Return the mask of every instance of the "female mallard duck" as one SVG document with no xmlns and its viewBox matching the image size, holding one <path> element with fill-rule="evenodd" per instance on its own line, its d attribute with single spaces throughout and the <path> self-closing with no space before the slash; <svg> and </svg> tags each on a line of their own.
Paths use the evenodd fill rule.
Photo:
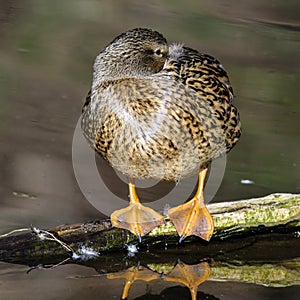
<svg viewBox="0 0 300 300">
<path fill-rule="evenodd" d="M 211 160 L 228 152 L 237 142 L 240 136 L 240 124 L 238 110 L 232 105 L 233 93 L 227 75 L 221 64 L 214 58 L 178 44 L 168 45 L 166 39 L 159 33 L 150 29 L 137 28 L 126 32 L 116 38 L 100 52 L 95 61 L 92 88 L 83 109 L 82 120 L 82 128 L 85 136 L 90 144 L 110 165 L 129 177 L 130 206 L 112 213 L 111 220 L 114 226 L 127 229 L 140 238 L 165 221 L 159 213 L 141 204 L 136 193 L 133 178 L 152 178 L 171 181 L 199 172 L 198 189 L 194 197 L 188 202 L 169 210 L 168 214 L 175 226 L 182 240 L 189 235 L 196 235 L 208 241 L 212 235 L 214 226 L 211 216 L 205 206 L 203 196 L 203 187 L 208 164 Z"/>
</svg>

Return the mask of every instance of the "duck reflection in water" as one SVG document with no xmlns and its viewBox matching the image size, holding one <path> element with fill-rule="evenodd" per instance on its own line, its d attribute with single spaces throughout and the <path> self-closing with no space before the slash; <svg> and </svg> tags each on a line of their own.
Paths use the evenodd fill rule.
<svg viewBox="0 0 300 300">
<path fill-rule="evenodd" d="M 172 282 L 181 284 L 185 286 L 189 289 L 190 295 L 192 300 L 196 300 L 198 292 L 198 286 L 204 282 L 209 278 L 210 274 L 210 268 L 208 262 L 202 262 L 198 264 L 193 265 L 189 265 L 179 261 L 174 268 L 168 272 L 160 273 L 155 270 L 161 270 L 161 266 L 152 264 L 146 266 L 148 267 L 139 265 L 117 273 L 107 275 L 107 279 L 117 279 L 124 278 L 124 286 L 122 294 L 121 299 L 127 299 L 129 294 L 129 290 L 133 283 L 138 280 L 149 282 L 155 280 L 163 280 L 167 282 Z M 177 298 L 173 295 L 174 288 L 168 288 L 162 292 L 160 296 L 147 294 L 136 299 L 169 299 L 165 296 L 170 295 L 167 297 L 174 297 L 171 299 L 183 299 L 178 297 L 178 293 L 176 293 Z M 186 294 L 185 288 L 182 293 Z M 216 299 L 215 297 L 210 299 Z"/>
<path fill-rule="evenodd" d="M 176 286 L 174 287 L 170 287 L 165 289 L 158 295 L 153 295 L 150 293 L 145 294 L 145 295 L 135 298 L 135 300 L 186 300 L 191 299 L 190 296 L 189 288 Z M 218 300 L 220 299 L 215 297 L 215 296 L 198 291 L 194 299 L 203 300 Z"/>
</svg>

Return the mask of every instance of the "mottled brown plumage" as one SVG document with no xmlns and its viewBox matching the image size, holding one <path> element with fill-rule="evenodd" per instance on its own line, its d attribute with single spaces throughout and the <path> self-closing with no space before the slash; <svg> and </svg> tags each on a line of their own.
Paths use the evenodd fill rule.
<svg viewBox="0 0 300 300">
<path fill-rule="evenodd" d="M 84 134 L 92 147 L 115 168 L 131 178 L 152 178 L 164 180 L 176 180 L 205 169 L 211 160 L 227 153 L 236 143 L 240 136 L 240 124 L 238 111 L 232 104 L 233 92 L 227 75 L 221 64 L 214 58 L 178 44 L 168 45 L 165 39 L 158 33 L 149 29 L 134 29 L 121 35 L 100 52 L 95 62 L 92 89 L 83 108 L 82 127 Z M 141 230 L 133 230 L 129 225 L 129 229 L 140 236 L 150 229 Z M 154 227 L 162 222 L 161 218 L 156 222 Z M 146 224 L 149 220 L 143 220 Z"/>
</svg>

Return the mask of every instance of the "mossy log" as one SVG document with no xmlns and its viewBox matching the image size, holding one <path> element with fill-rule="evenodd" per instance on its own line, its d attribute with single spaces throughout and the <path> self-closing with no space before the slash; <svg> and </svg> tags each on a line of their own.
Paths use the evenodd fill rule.
<svg viewBox="0 0 300 300">
<path fill-rule="evenodd" d="M 101 220 L 81 224 L 63 225 L 38 233 L 38 229 L 29 233 L 0 237 L 0 259 L 5 256 L 14 254 L 35 256 L 54 255 L 64 254 L 68 249 L 61 244 L 53 242 L 53 236 L 67 244 L 70 251 L 76 252 L 79 246 L 85 246 L 90 248 L 99 253 L 117 251 L 124 249 L 129 244 L 138 244 L 137 237 L 126 230 L 114 228 L 109 220 Z M 271 231 L 275 229 L 298 230 L 300 227 L 300 194 L 273 194 L 266 197 L 228 202 L 208 204 L 207 207 L 213 218 L 215 225 L 215 231 L 212 240 L 217 239 L 224 239 L 259 232 Z M 155 229 L 149 234 L 145 236 L 139 246 L 139 248 L 163 245 L 170 245 L 178 243 L 178 235 L 171 221 L 166 218 L 166 223 Z M 190 237 L 185 240 L 185 242 L 194 241 L 196 238 Z M 48 233 L 53 235 L 51 238 Z"/>
<path fill-rule="evenodd" d="M 45 267 L 57 264 L 74 263 L 94 268 L 99 273 L 112 273 L 119 274 L 121 270 L 134 267 L 138 265 L 146 267 L 150 272 L 170 274 L 178 261 L 186 263 L 187 268 L 197 269 L 202 267 L 202 262 L 206 262 L 211 271 L 209 280 L 234 281 L 245 282 L 271 286 L 287 286 L 299 284 L 299 263 L 300 195 L 286 194 L 275 194 L 265 197 L 246 200 L 213 204 L 209 204 L 208 208 L 211 213 L 215 223 L 215 231 L 212 240 L 208 243 L 196 238 L 188 238 L 182 243 L 178 245 L 178 236 L 171 222 L 166 219 L 166 224 L 156 229 L 148 235 L 139 243 L 137 238 L 125 230 L 113 228 L 109 220 L 104 220 L 72 225 L 64 225 L 46 230 L 42 230 L 32 227 L 31 232 L 0 236 L 0 260 L 6 262 Z M 137 247 L 138 251 L 133 253 L 129 252 L 131 246 Z"/>
<path fill-rule="evenodd" d="M 77 253 L 79 248 L 83 246 L 91 248 L 94 252 L 101 253 L 124 250 L 128 244 L 138 244 L 137 238 L 128 231 L 112 227 L 110 220 L 101 220 L 82 224 L 64 225 L 44 231 L 36 230 L 32 232 L 10 236 L 2 236 L 0 239 L 0 258 L 26 257 L 29 258 L 61 255 L 65 255 L 66 251 Z M 246 200 L 208 204 L 207 206 L 212 215 L 215 225 L 215 231 L 212 240 L 218 240 L 260 232 L 271 231 L 276 229 L 295 230 L 300 227 L 300 195 L 292 194 L 273 194 L 265 197 Z M 145 236 L 139 245 L 139 249 L 163 246 L 162 247 L 178 244 L 178 236 L 174 227 L 170 220 L 166 219 L 166 223 Z M 192 241 L 199 240 L 195 238 L 187 238 L 183 244 Z M 64 242 L 67 247 L 62 246 Z M 63 241 L 59 244 L 57 241 Z"/>
<path fill-rule="evenodd" d="M 178 236 L 173 224 L 167 218 L 165 224 L 155 229 L 149 234 L 143 238 L 142 243 L 138 243 L 137 237 L 125 230 L 112 227 L 110 220 L 104 220 L 89 222 L 83 224 L 63 225 L 44 231 L 40 231 L 36 229 L 32 232 L 10 236 L 2 236 L 0 239 L 0 259 L 15 257 L 27 257 L 34 258 L 57 255 L 65 255 L 66 251 L 77 253 L 79 248 L 83 246 L 88 247 L 98 253 L 104 253 L 124 250 L 128 244 L 138 244 L 141 249 L 145 248 L 170 246 L 178 244 Z M 214 220 L 215 226 L 215 231 L 211 241 L 230 238 L 260 232 L 272 231 L 280 229 L 297 231 L 300 226 L 300 194 L 273 194 L 265 197 L 246 200 L 208 204 L 207 206 Z M 200 239 L 191 237 L 185 240 L 183 244 L 186 244 L 192 241 L 200 241 Z"/>
</svg>

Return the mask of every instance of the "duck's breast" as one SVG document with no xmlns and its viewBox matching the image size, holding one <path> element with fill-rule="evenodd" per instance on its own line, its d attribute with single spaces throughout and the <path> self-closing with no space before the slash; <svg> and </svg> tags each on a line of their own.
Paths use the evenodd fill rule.
<svg viewBox="0 0 300 300">
<path fill-rule="evenodd" d="M 120 81 L 94 93 L 89 107 L 83 115 L 83 128 L 90 128 L 85 134 L 93 146 L 114 168 L 131 177 L 140 178 L 152 178 L 168 180 L 176 180 L 194 173 L 198 170 L 201 165 L 218 156 L 226 151 L 224 135 L 214 111 L 207 103 L 198 99 L 196 93 L 188 89 L 182 84 L 167 76 L 160 76 L 143 79 L 131 79 Z M 214 128 L 214 135 L 209 131 Z"/>
</svg>

